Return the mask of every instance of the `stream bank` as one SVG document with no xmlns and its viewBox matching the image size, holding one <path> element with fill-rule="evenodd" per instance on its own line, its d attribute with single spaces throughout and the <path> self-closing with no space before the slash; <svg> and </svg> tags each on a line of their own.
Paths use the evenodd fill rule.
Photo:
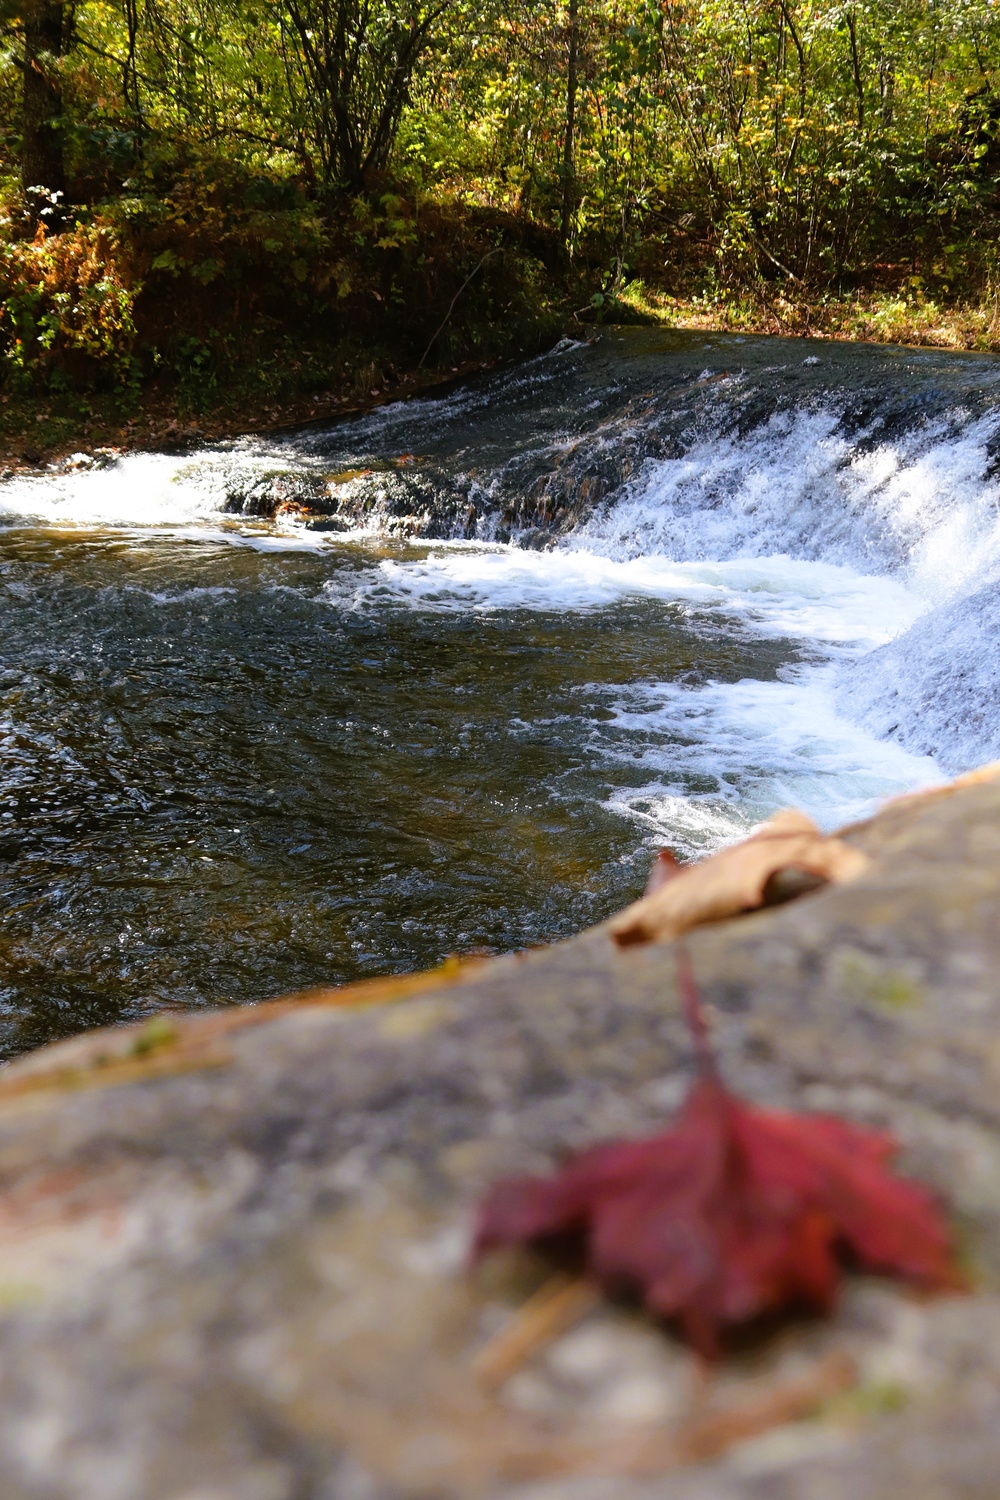
<svg viewBox="0 0 1000 1500">
<path fill-rule="evenodd" d="M 390 403 L 449 389 L 452 385 L 544 349 L 562 337 L 587 340 L 614 326 L 635 324 L 709 334 L 762 335 L 984 353 L 1000 353 L 1000 323 L 995 302 L 987 298 L 949 304 L 906 292 L 874 292 L 796 300 L 778 293 L 740 291 L 707 297 L 671 292 L 637 280 L 607 299 L 575 286 L 554 286 L 555 298 L 524 330 L 501 340 L 499 352 L 478 358 L 466 352 L 461 332 L 449 365 L 424 369 L 387 341 L 379 365 L 357 349 L 332 347 L 317 361 L 302 389 L 282 381 L 273 397 L 222 374 L 221 389 L 201 392 L 194 406 L 180 393 L 157 385 L 127 399 L 97 392 L 81 398 L 52 397 L 41 391 L 0 395 L 0 465 L 7 476 L 63 463 L 72 457 L 189 448 L 252 434 L 265 438 L 292 429 L 351 418 Z M 583 296 L 584 307 L 571 308 Z"/>
</svg>

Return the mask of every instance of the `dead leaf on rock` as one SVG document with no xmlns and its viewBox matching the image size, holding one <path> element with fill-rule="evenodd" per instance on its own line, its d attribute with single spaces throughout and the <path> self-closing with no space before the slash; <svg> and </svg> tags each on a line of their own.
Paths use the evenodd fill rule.
<svg viewBox="0 0 1000 1500">
<path fill-rule="evenodd" d="M 676 867 L 676 861 L 659 859 L 654 866 L 647 894 L 612 920 L 609 931 L 618 946 L 675 939 L 696 926 L 718 921 L 802 894 L 825 883 L 842 883 L 861 875 L 870 865 L 869 857 L 836 837 L 824 836 L 805 814 L 792 810 L 779 813 L 749 838 L 706 859 L 686 867 Z"/>
<path fill-rule="evenodd" d="M 606 1290 L 636 1292 L 651 1312 L 676 1321 L 692 1346 L 708 1358 L 717 1353 L 720 1331 L 770 1312 L 801 1306 L 828 1312 L 835 1302 L 846 1252 L 858 1267 L 900 1276 L 926 1288 L 960 1288 L 948 1227 L 931 1193 L 917 1182 L 897 1176 L 887 1166 L 898 1147 L 891 1137 L 830 1115 L 794 1115 L 753 1105 L 731 1093 L 718 1073 L 688 956 L 678 947 L 678 980 L 685 1018 L 696 1047 L 700 1073 L 671 1129 L 652 1137 L 608 1142 L 577 1154 L 552 1176 L 512 1178 L 497 1183 L 480 1208 L 474 1243 L 475 1258 L 497 1248 L 523 1246 L 573 1252 L 583 1272 Z"/>
<path fill-rule="evenodd" d="M 893 1139 L 830 1116 L 794 1116 L 751 1106 L 731 1095 L 717 1078 L 701 1078 L 672 1129 L 660 1135 L 596 1147 L 577 1156 L 553 1177 L 512 1179 L 498 1183 L 481 1209 L 476 1238 L 476 1255 L 504 1246 L 581 1242 L 587 1271 L 608 1290 L 638 1290 L 650 1311 L 679 1322 L 690 1343 L 708 1358 L 716 1353 L 719 1330 L 774 1309 L 797 1306 L 829 1311 L 840 1283 L 842 1248 L 866 1269 L 896 1273 L 928 1288 L 956 1287 L 961 1283 L 951 1257 L 948 1232 L 929 1193 L 919 1184 L 893 1175 L 885 1165 L 896 1149 Z"/>
</svg>

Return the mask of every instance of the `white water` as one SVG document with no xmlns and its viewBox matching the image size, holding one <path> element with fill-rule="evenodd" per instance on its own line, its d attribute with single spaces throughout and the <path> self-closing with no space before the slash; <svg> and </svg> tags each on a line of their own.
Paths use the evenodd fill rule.
<svg viewBox="0 0 1000 1500">
<path fill-rule="evenodd" d="M 615 703 L 611 730 L 626 731 L 636 747 L 607 746 L 604 754 L 644 765 L 649 779 L 641 788 L 616 791 L 606 805 L 624 813 L 688 853 L 703 849 L 743 833 L 782 806 L 805 808 L 824 827 L 833 828 L 860 815 L 886 797 L 908 787 L 931 784 L 940 778 L 934 761 L 914 755 L 852 723 L 839 713 L 828 673 L 812 669 L 787 682 L 745 681 L 694 688 L 662 683 L 626 690 Z M 686 784 L 693 774 L 716 787 L 693 795 Z M 612 738 L 607 729 L 597 740 Z"/>
<path fill-rule="evenodd" d="M 25 523 L 78 528 L 111 527 L 178 527 L 218 520 L 218 488 L 211 483 L 211 470 L 206 474 L 197 464 L 166 455 L 141 454 L 89 471 L 20 478 L 7 482 L 0 491 L 0 517 Z"/>
<path fill-rule="evenodd" d="M 267 550 L 323 548 L 321 537 L 293 524 L 284 527 L 219 514 L 227 485 L 236 475 L 244 480 L 274 472 L 288 457 L 264 451 L 240 454 L 203 452 L 181 458 L 164 454 L 135 454 L 89 470 L 16 478 L 0 486 L 0 521 L 83 531 L 111 529 L 146 537 L 152 532 L 194 542 L 220 541 Z"/>
<path fill-rule="evenodd" d="M 584 529 L 575 543 L 614 558 L 655 555 L 687 560 L 757 558 L 779 554 L 853 567 L 867 574 L 897 577 L 927 602 L 941 599 L 993 572 L 1000 562 L 1000 486 L 983 478 L 988 464 L 987 442 L 997 429 L 997 417 L 983 418 L 955 434 L 952 423 L 925 424 L 896 442 L 866 446 L 839 436 L 834 412 L 781 413 L 744 438 L 718 438 L 695 444 L 681 459 L 652 461 L 609 511 Z"/>
<path fill-rule="evenodd" d="M 998 426 L 996 417 L 928 422 L 891 443 L 845 438 L 834 410 L 804 410 L 772 418 L 745 437 L 703 438 L 677 458 L 649 460 L 604 512 L 551 552 L 469 543 L 420 544 L 329 583 L 330 604 L 367 611 L 405 607 L 430 612 L 552 611 L 590 615 L 638 598 L 679 612 L 708 629 L 797 643 L 801 661 L 779 680 L 693 685 L 653 681 L 602 689 L 610 715 L 592 734 L 594 762 L 642 773 L 608 797 L 608 805 L 683 847 L 700 847 L 730 837 L 784 803 L 802 806 L 828 826 L 861 813 L 882 797 L 1000 754 L 1000 487 L 988 476 L 988 442 Z M 239 455 L 134 456 L 105 470 L 10 482 L 0 491 L 0 516 L 12 523 L 171 535 L 275 550 L 343 546 L 343 538 L 219 515 L 220 489 L 233 464 L 264 473 L 288 457 L 247 446 Z M 404 419 L 394 410 L 368 424 L 375 438 Z M 450 404 L 427 402 L 427 421 Z"/>
<path fill-rule="evenodd" d="M 410 563 L 384 562 L 378 586 L 419 608 L 595 610 L 636 595 L 671 602 L 687 611 L 726 618 L 734 630 L 798 640 L 811 660 L 781 684 L 750 682 L 689 688 L 668 684 L 623 687 L 615 722 L 636 735 L 655 727 L 666 744 L 641 750 L 651 781 L 640 793 L 617 793 L 613 802 L 663 831 L 683 825 L 697 842 L 724 837 L 734 818 L 750 821 L 786 801 L 803 806 L 827 824 L 861 812 L 880 796 L 1000 756 L 1000 485 L 990 477 L 988 443 L 998 429 L 997 416 L 925 423 L 893 443 L 847 443 L 831 411 L 781 414 L 743 438 L 704 439 L 678 459 L 652 460 L 607 510 L 552 554 L 442 549 Z M 720 789 L 697 800 L 671 789 L 670 773 L 714 778 Z"/>
<path fill-rule="evenodd" d="M 995 419 L 923 426 L 896 443 L 848 445 L 830 412 L 803 412 L 774 419 L 747 437 L 705 440 L 677 459 L 651 461 L 606 512 L 550 553 L 450 545 L 406 561 L 387 560 L 357 588 L 356 600 L 395 599 L 426 611 L 521 609 L 592 612 L 636 596 L 666 602 L 690 615 L 726 622 L 731 631 L 800 642 L 806 661 L 781 683 L 624 685 L 613 706 L 616 736 L 595 732 L 595 754 L 640 762 L 649 779 L 642 788 L 615 793 L 613 805 L 676 841 L 693 845 L 716 842 L 786 802 L 804 807 L 826 825 L 860 814 L 884 796 L 1000 754 L 1000 588 L 989 587 L 1000 571 L 1000 487 L 985 475 Z M 716 788 L 694 796 L 684 785 L 695 775 Z"/>
<path fill-rule="evenodd" d="M 573 546 L 550 554 L 459 546 L 443 546 L 414 561 L 385 560 L 354 588 L 353 607 L 371 608 L 393 600 L 431 611 L 541 610 L 586 615 L 638 597 L 661 601 L 690 618 L 693 624 L 755 638 L 785 638 L 800 644 L 810 660 L 788 671 L 787 679 L 687 686 L 666 682 L 623 684 L 615 691 L 602 690 L 611 718 L 593 729 L 594 759 L 643 768 L 643 785 L 614 792 L 605 804 L 688 853 L 734 838 L 781 806 L 799 805 L 828 828 L 862 814 L 888 795 L 940 779 L 936 762 L 883 739 L 841 713 L 837 701 L 837 664 L 856 666 L 873 648 L 890 641 L 923 613 L 923 600 L 892 577 L 863 575 L 848 567 L 781 556 L 683 563 L 655 555 L 620 561 Z M 705 783 L 706 791 L 691 791 L 692 781 Z"/>
<path fill-rule="evenodd" d="M 576 547 L 541 553 L 510 547 L 487 550 L 477 545 L 447 544 L 418 561 L 382 561 L 377 579 L 366 580 L 357 597 L 397 596 L 422 609 L 447 611 L 513 609 L 593 611 L 633 596 L 672 601 L 702 613 L 710 611 L 753 633 L 870 646 L 888 641 L 923 612 L 920 599 L 892 578 L 863 576 L 850 568 L 792 558 L 786 555 L 707 562 L 680 562 L 658 555 L 619 560 Z"/>
</svg>

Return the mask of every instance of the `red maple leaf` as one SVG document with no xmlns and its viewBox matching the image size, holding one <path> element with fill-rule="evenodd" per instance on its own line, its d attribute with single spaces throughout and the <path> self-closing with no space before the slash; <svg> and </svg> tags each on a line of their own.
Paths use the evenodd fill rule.
<svg viewBox="0 0 1000 1500">
<path fill-rule="evenodd" d="M 498 1183 L 481 1207 L 474 1244 L 476 1259 L 495 1247 L 575 1243 L 587 1270 L 607 1291 L 637 1291 L 651 1311 L 678 1321 L 688 1340 L 705 1356 L 716 1353 L 720 1329 L 796 1304 L 827 1312 L 836 1300 L 845 1254 L 865 1269 L 893 1273 L 930 1288 L 956 1288 L 962 1283 L 952 1256 L 949 1232 L 929 1192 L 916 1182 L 895 1176 L 885 1166 L 898 1149 L 892 1137 L 825 1115 L 799 1116 L 755 1107 L 730 1094 L 717 1072 L 688 956 L 678 948 L 678 973 L 685 1014 L 697 1046 L 700 1073 L 671 1130 L 649 1138 L 609 1143 L 578 1154 L 553 1176 L 509 1179 Z"/>
</svg>

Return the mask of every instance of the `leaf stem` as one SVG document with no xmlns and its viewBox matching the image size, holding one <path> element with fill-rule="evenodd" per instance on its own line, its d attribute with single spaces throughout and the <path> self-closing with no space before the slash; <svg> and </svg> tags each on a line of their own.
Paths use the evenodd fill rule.
<svg viewBox="0 0 1000 1500">
<path fill-rule="evenodd" d="M 709 1028 L 701 1000 L 692 962 L 686 945 L 679 941 L 675 945 L 677 980 L 684 1019 L 694 1043 L 698 1069 L 702 1076 L 717 1079 L 719 1075 L 716 1059 L 712 1048 Z"/>
</svg>

